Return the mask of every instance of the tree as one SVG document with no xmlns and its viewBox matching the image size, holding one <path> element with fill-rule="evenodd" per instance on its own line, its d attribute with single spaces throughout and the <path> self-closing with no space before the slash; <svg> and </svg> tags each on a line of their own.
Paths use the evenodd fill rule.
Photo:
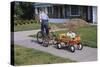
<svg viewBox="0 0 100 67">
<path fill-rule="evenodd" d="M 14 11 L 14 16 L 16 19 L 20 19 L 23 14 L 22 8 L 20 7 L 19 2 L 15 2 Z"/>
<path fill-rule="evenodd" d="M 35 3 L 27 2 L 15 2 L 15 15 L 17 18 L 24 19 L 33 19 L 33 17 L 35 10 L 34 12 L 34 8 L 33 4 Z"/>
</svg>

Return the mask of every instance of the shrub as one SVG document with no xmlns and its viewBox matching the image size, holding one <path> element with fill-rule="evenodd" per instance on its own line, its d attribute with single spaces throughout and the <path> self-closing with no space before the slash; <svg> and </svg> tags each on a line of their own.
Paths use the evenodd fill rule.
<svg viewBox="0 0 100 67">
<path fill-rule="evenodd" d="M 37 20 L 15 20 L 14 23 L 14 25 L 23 25 L 35 23 L 39 23 L 38 22 Z"/>
</svg>

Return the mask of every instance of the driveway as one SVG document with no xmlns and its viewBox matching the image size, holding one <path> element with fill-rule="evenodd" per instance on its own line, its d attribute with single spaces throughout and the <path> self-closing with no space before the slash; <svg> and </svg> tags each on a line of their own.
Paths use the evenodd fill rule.
<svg viewBox="0 0 100 67">
<path fill-rule="evenodd" d="M 60 49 L 60 50 L 55 48 L 53 45 L 48 47 L 44 47 L 37 43 L 35 38 L 29 37 L 29 35 L 35 34 L 40 30 L 32 30 L 30 31 L 24 31 L 18 32 L 14 32 L 14 44 L 16 44 L 29 48 L 34 48 L 34 49 L 49 53 L 53 55 L 61 57 L 70 59 L 76 61 L 80 62 L 91 61 L 97 61 L 97 48 L 93 48 L 84 46 L 85 47 L 81 50 L 77 50 L 73 53 L 69 52 L 69 51 L 64 49 Z M 61 30 L 60 28 L 59 30 Z"/>
</svg>

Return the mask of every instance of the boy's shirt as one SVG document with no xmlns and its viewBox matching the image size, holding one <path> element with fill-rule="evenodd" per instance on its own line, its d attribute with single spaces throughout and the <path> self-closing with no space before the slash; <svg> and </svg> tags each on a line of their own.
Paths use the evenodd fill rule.
<svg viewBox="0 0 100 67">
<path fill-rule="evenodd" d="M 46 13 L 42 13 L 39 15 L 40 21 L 41 23 L 42 21 L 43 20 L 49 20 L 49 18 Z"/>
</svg>

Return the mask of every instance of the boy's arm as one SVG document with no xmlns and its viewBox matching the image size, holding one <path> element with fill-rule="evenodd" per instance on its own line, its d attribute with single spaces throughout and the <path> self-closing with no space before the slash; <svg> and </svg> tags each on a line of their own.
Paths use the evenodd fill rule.
<svg viewBox="0 0 100 67">
<path fill-rule="evenodd" d="M 49 19 L 49 17 L 46 13 L 47 19 L 48 21 Z"/>
<path fill-rule="evenodd" d="M 39 21 L 42 22 L 42 18 L 40 13 L 39 17 Z"/>
</svg>

